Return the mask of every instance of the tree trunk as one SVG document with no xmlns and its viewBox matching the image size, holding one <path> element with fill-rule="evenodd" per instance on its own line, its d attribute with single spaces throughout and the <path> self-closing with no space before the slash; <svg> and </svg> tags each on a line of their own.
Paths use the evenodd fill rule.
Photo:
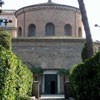
<svg viewBox="0 0 100 100">
<path fill-rule="evenodd" d="M 91 35 L 90 28 L 88 22 L 88 20 L 85 7 L 84 2 L 83 0 L 78 0 L 79 6 L 81 13 L 82 17 L 82 21 L 84 26 L 86 37 L 87 48 L 88 52 L 87 51 L 88 57 L 88 58 L 92 56 L 93 56 L 94 51 L 93 50 L 93 43 Z"/>
</svg>

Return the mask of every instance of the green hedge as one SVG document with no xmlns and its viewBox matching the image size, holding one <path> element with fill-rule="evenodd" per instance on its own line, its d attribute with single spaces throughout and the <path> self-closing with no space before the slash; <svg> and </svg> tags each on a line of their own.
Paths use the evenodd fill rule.
<svg viewBox="0 0 100 100">
<path fill-rule="evenodd" d="M 76 100 L 98 100 L 100 97 L 100 52 L 98 53 L 94 56 L 87 60 L 85 62 L 78 65 L 74 66 L 70 73 L 70 82 L 73 93 L 73 95 L 75 99 Z"/>
<path fill-rule="evenodd" d="M 0 100 L 12 100 L 10 99 L 14 100 L 15 98 L 15 85 L 16 87 L 15 80 L 15 71 L 17 66 L 16 65 L 16 59 L 15 61 L 16 57 L 15 54 L 14 56 L 12 52 L 8 51 L 7 51 L 3 48 L 0 46 Z"/>
<path fill-rule="evenodd" d="M 1 45 L 7 49 L 11 49 L 11 33 L 10 33 L 6 31 L 0 31 L 0 45 Z"/>
<path fill-rule="evenodd" d="M 16 72 L 16 79 L 19 79 L 16 81 L 17 87 L 17 92 L 15 93 L 18 93 L 18 96 L 16 97 L 20 98 L 28 96 L 26 95 L 31 95 L 32 91 L 33 75 L 29 69 L 28 70 L 27 66 L 22 64 L 20 60 L 18 60 L 18 64 Z M 24 92 L 23 93 L 23 91 L 24 91 Z"/>
<path fill-rule="evenodd" d="M 20 98 L 25 97 L 29 97 L 27 96 L 31 95 L 32 87 L 33 77 L 31 72 L 27 67 L 27 66 L 22 64 L 22 63 L 10 50 L 6 50 L 6 49 L 0 46 L 0 100 L 20 100 Z"/>
</svg>

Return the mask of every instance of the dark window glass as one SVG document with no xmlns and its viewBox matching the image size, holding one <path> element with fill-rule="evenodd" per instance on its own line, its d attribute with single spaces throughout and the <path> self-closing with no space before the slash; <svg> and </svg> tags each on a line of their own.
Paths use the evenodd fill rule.
<svg viewBox="0 0 100 100">
<path fill-rule="evenodd" d="M 34 24 L 30 24 L 28 28 L 28 36 L 35 36 L 36 34 L 36 26 Z"/>
<path fill-rule="evenodd" d="M 66 24 L 64 27 L 64 32 L 66 36 L 72 36 L 72 26 L 70 24 Z"/>
<path fill-rule="evenodd" d="M 45 28 L 46 36 L 54 36 L 55 34 L 55 27 L 53 23 L 47 23 Z"/>
<path fill-rule="evenodd" d="M 22 35 L 22 28 L 20 26 L 18 29 L 18 37 L 21 37 Z"/>
</svg>

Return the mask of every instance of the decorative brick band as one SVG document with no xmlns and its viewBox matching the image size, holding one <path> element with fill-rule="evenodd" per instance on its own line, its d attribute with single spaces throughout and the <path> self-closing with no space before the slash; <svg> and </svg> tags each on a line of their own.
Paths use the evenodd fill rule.
<svg viewBox="0 0 100 100">
<path fill-rule="evenodd" d="M 52 9 L 65 10 L 70 11 L 74 11 L 78 13 L 80 13 L 80 10 L 78 8 L 70 6 L 57 4 L 43 4 L 45 5 L 41 4 L 39 5 L 33 5 L 22 8 L 16 11 L 15 14 L 16 17 L 21 14 L 26 12 L 39 10 Z"/>
</svg>

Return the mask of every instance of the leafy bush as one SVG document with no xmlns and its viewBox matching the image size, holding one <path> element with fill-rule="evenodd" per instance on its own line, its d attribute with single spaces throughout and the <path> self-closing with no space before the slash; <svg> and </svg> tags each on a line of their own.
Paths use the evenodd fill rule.
<svg viewBox="0 0 100 100">
<path fill-rule="evenodd" d="M 19 99 L 17 100 L 30 100 L 29 96 L 22 96 L 24 97 L 19 97 Z"/>
<path fill-rule="evenodd" d="M 19 100 L 19 98 L 31 95 L 32 85 L 33 79 L 31 71 L 30 71 L 25 64 L 24 66 L 20 60 L 18 60 L 18 59 L 10 50 L 6 50 L 6 49 L 0 46 L 0 100 Z"/>
<path fill-rule="evenodd" d="M 77 100 L 98 100 L 100 97 L 100 52 L 98 53 L 94 56 L 87 60 L 85 62 L 73 67 L 73 68 L 70 73 L 70 82 L 73 93 L 74 98 Z"/>
<path fill-rule="evenodd" d="M 0 45 L 0 100 L 14 100 L 15 98 L 15 85 L 16 87 L 15 80 L 16 80 L 15 77 L 15 71 L 17 66 L 16 65 L 16 59 L 15 61 L 16 57 L 12 52 L 8 51 L 2 47 Z"/>
<path fill-rule="evenodd" d="M 18 98 L 24 97 L 28 95 L 31 95 L 32 90 L 33 76 L 31 72 L 27 67 L 27 66 L 22 64 L 20 60 L 18 60 L 18 66 L 16 71 L 16 75 L 17 83 L 16 81 L 17 86 L 17 90 Z"/>
<path fill-rule="evenodd" d="M 5 31 L 0 31 L 0 45 L 1 45 L 7 49 L 11 49 L 11 36 L 9 32 Z"/>
<path fill-rule="evenodd" d="M 58 74 L 64 77 L 67 77 L 68 79 L 69 73 L 69 69 L 62 68 L 58 70 Z"/>
<path fill-rule="evenodd" d="M 37 81 L 39 77 L 43 74 L 43 69 L 39 66 L 34 66 L 34 64 L 31 68 L 31 70 L 34 76 L 35 81 Z"/>
</svg>

